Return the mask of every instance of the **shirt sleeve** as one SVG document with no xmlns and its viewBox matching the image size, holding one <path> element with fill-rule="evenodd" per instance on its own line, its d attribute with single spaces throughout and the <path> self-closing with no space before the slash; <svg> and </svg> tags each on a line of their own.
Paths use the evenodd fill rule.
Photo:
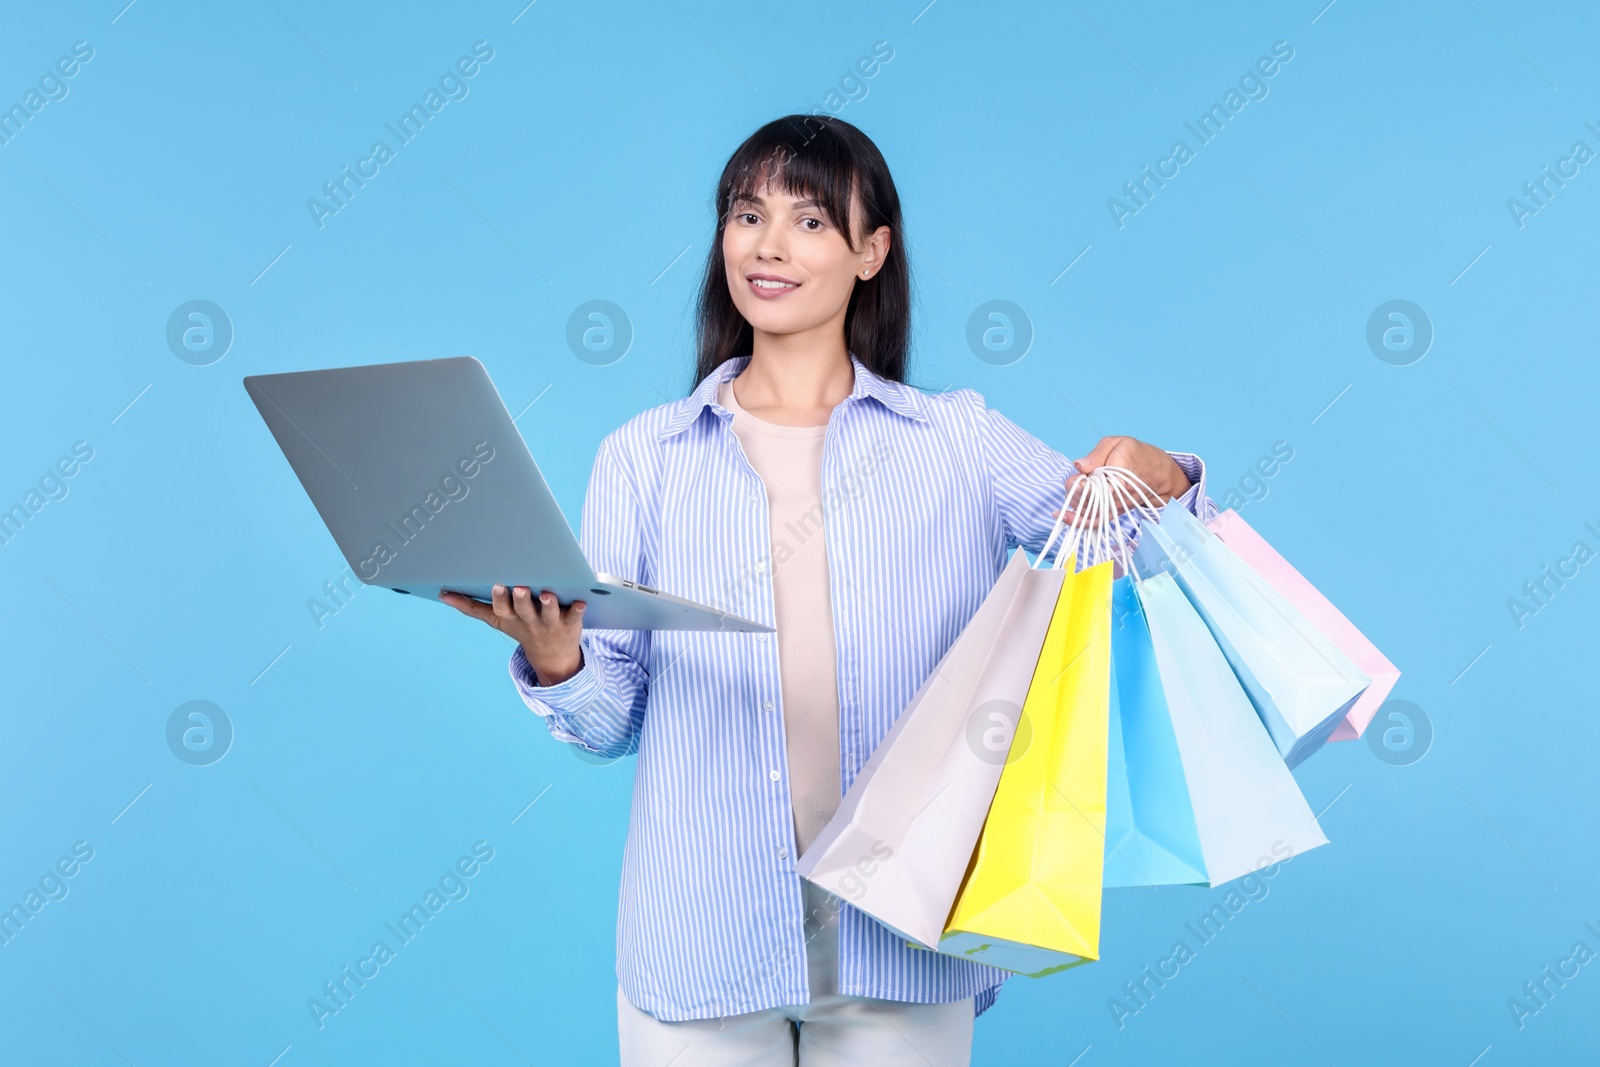
<svg viewBox="0 0 1600 1067">
<path fill-rule="evenodd" d="M 1069 456 L 1055 450 L 998 411 L 987 406 L 980 394 L 972 391 L 978 408 L 978 441 L 1009 547 L 1022 546 L 1037 558 L 1057 523 L 1051 512 L 1062 507 L 1066 498 L 1066 480 L 1078 471 Z M 1190 480 L 1190 487 L 1176 499 L 1202 522 L 1208 521 L 1219 509 L 1205 493 L 1205 465 L 1195 453 L 1168 452 Z M 1138 519 L 1123 512 L 1116 520 L 1122 542 L 1136 546 L 1139 533 Z M 1080 568 L 1098 562 L 1096 547 L 1090 544 L 1080 552 Z M 1061 546 L 1066 538 L 1065 530 L 1057 532 L 1052 550 Z"/>
<path fill-rule="evenodd" d="M 551 736 L 611 759 L 636 752 L 647 700 L 650 630 L 584 628 L 580 637 L 581 667 L 572 677 L 553 685 L 540 687 L 520 645 L 513 651 L 508 669 L 520 695 L 530 709 L 543 718 Z M 642 548 L 642 522 L 638 498 L 615 451 L 612 437 L 605 438 L 597 453 L 582 510 L 579 543 L 588 562 L 598 571 L 650 584 Z"/>
</svg>

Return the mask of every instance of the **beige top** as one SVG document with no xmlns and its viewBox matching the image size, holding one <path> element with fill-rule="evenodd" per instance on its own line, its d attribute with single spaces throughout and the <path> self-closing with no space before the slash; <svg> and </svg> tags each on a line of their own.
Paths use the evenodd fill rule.
<svg viewBox="0 0 1600 1067">
<path fill-rule="evenodd" d="M 776 633 L 780 668 L 781 702 L 798 857 L 806 850 L 834 814 L 841 800 L 837 667 L 822 505 L 822 450 L 827 426 L 787 426 L 761 420 L 738 405 L 730 378 L 719 387 L 718 402 L 734 414 L 732 428 L 766 488 L 769 510 Z M 837 901 L 811 882 L 802 879 L 811 995 L 837 993 Z"/>
</svg>

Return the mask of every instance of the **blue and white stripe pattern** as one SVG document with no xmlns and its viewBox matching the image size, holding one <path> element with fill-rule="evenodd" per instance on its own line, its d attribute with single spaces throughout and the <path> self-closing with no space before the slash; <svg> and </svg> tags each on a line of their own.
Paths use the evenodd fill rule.
<svg viewBox="0 0 1600 1067">
<path fill-rule="evenodd" d="M 805 926 L 789 795 L 777 643 L 770 634 L 585 629 L 579 673 L 555 686 L 536 687 L 520 646 L 511 657 L 511 674 L 523 698 L 555 737 L 605 757 L 638 753 L 617 927 L 617 978 L 631 1003 L 665 1020 L 713 1018 L 808 1001 Z M 842 789 L 847 789 L 875 747 L 985 597 L 1016 545 L 1038 555 L 1063 502 L 1072 460 L 1026 432 L 967 387 L 933 395 L 876 375 L 853 354 L 855 387 L 831 414 L 823 447 L 823 508 L 837 664 Z M 769 624 L 774 621 L 772 572 L 787 556 L 771 539 L 765 490 L 730 426 L 732 414 L 716 401 L 717 386 L 749 363 L 743 355 L 724 362 L 686 398 L 641 412 L 604 439 L 596 457 L 581 517 L 580 545 L 594 568 Z M 845 994 L 918 1002 L 943 1002 L 975 996 L 978 1014 L 990 1006 L 1007 971 L 909 946 L 880 923 L 839 901 L 839 989 Z M 1194 483 L 1180 500 L 1204 520 L 1214 514 L 1198 456 L 1172 453 Z"/>
</svg>

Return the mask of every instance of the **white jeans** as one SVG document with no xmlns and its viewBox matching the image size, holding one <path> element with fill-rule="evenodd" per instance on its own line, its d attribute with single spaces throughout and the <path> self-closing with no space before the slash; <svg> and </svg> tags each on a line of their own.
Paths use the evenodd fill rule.
<svg viewBox="0 0 1600 1067">
<path fill-rule="evenodd" d="M 969 1067 L 974 1019 L 974 998 L 948 1003 L 919 1004 L 835 994 L 812 998 L 811 1004 L 770 1008 L 719 1019 L 665 1022 L 632 1005 L 618 988 L 620 1067 L 861 1067 Z"/>
<path fill-rule="evenodd" d="M 703 1020 L 664 1021 L 633 1005 L 618 986 L 617 999 L 621 1067 L 878 1067 L 969 1067 L 974 1023 L 974 999 L 926 1004 L 842 995 L 836 992 L 837 922 L 835 914 L 807 942 L 810 1002 Z M 815 914 L 812 888 L 807 882 L 807 914 Z"/>
</svg>

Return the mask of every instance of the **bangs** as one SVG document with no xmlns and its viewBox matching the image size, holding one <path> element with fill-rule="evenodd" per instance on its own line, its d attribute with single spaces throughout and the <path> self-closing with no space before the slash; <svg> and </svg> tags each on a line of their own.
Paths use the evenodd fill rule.
<svg viewBox="0 0 1600 1067">
<path fill-rule="evenodd" d="M 819 202 L 819 210 L 845 237 L 848 247 L 856 252 L 849 208 L 852 190 L 859 182 L 850 148 L 830 125 L 795 121 L 771 124 L 741 146 L 725 167 L 719 198 L 719 223 L 725 225 L 734 203 L 744 199 L 754 199 L 769 185 L 796 198 L 812 198 Z"/>
</svg>

